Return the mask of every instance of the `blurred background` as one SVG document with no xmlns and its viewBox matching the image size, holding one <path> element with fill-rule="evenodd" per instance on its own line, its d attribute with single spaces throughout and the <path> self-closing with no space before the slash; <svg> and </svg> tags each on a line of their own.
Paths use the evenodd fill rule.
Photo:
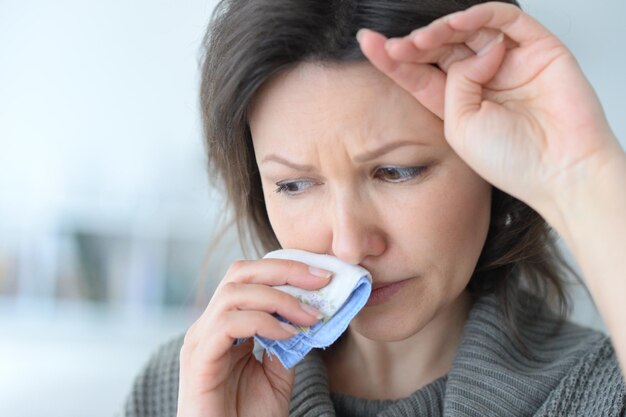
<svg viewBox="0 0 626 417">
<path fill-rule="evenodd" d="M 200 44 L 215 1 L 203 0 L 106 0 L 76 1 L 0 0 L 0 416 L 113 416 L 120 409 L 134 377 L 158 345 L 183 332 L 199 316 L 219 279 L 232 260 L 243 257 L 233 227 L 224 229 L 224 200 L 208 183 L 202 144 L 198 99 Z M 626 142 L 626 121 L 623 116 L 623 99 L 626 95 L 626 56 L 624 52 L 626 3 L 622 0 L 580 2 L 527 0 L 521 4 L 572 48 L 605 107 L 609 121 L 624 146 Z M 576 300 L 573 320 L 605 331 L 604 325 L 581 287 L 573 287 Z M 216 236 L 224 237 L 214 257 L 206 258 L 208 247 Z"/>
</svg>

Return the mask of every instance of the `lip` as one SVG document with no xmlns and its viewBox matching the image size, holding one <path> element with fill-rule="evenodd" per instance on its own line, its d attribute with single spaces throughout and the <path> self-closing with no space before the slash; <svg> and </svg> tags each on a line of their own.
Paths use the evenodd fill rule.
<svg viewBox="0 0 626 417">
<path fill-rule="evenodd" d="M 386 283 L 381 283 L 377 284 L 372 287 L 372 291 L 368 300 L 365 306 L 371 306 L 384 303 L 389 300 L 394 296 L 408 283 L 411 278 L 396 282 Z"/>
<path fill-rule="evenodd" d="M 404 281 L 394 281 L 396 282 L 382 283 L 378 283 L 372 286 L 372 291 L 377 289 L 395 284 Z"/>
</svg>

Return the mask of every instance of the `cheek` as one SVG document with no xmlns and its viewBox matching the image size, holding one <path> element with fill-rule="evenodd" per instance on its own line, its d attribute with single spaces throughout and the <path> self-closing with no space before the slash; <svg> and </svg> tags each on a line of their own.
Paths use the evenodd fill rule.
<svg viewBox="0 0 626 417">
<path fill-rule="evenodd" d="M 275 234 L 282 248 L 292 248 L 305 250 L 318 253 L 325 253 L 327 249 L 324 232 L 325 228 L 318 216 L 314 215 L 316 211 L 312 209 L 305 199 L 298 201 L 299 200 L 287 201 L 288 198 L 273 192 L 267 193 L 266 191 L 265 196 L 266 207 L 270 223 Z"/>
<path fill-rule="evenodd" d="M 420 201 L 416 201 L 412 209 L 414 214 L 411 226 L 402 229 L 404 242 L 411 242 L 407 246 L 414 248 L 418 258 L 427 263 L 426 268 L 444 276 L 455 276 L 460 274 L 469 280 L 483 247 L 489 227 L 491 211 L 491 185 L 485 181 L 463 164 L 460 164 L 448 172 L 424 192 Z"/>
<path fill-rule="evenodd" d="M 375 198 L 371 201 L 373 210 L 377 212 L 376 220 L 389 240 L 396 261 L 406 265 L 430 263 L 431 267 L 442 272 L 452 272 L 452 269 L 472 270 L 482 250 L 489 225 L 491 201 L 491 186 L 462 163 L 458 163 L 434 181 L 420 185 L 409 193 L 401 192 L 397 194 L 386 193 L 380 202 Z M 271 191 L 265 193 L 266 206 L 270 222 L 280 244 L 285 248 L 297 248 L 322 253 L 327 252 L 330 231 L 320 213 L 319 204 L 311 207 L 310 200 L 290 200 Z"/>
</svg>

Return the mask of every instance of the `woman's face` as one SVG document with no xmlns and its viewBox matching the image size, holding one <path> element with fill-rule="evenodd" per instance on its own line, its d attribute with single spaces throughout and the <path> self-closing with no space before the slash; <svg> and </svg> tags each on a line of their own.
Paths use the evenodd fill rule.
<svg viewBox="0 0 626 417">
<path fill-rule="evenodd" d="M 409 94 L 367 62 L 333 67 L 324 67 L 314 64 L 303 64 L 274 78 L 259 91 L 250 110 L 249 120 L 257 163 L 260 171 L 267 210 L 272 227 L 282 247 L 330 254 L 352 264 L 359 264 L 371 272 L 374 285 L 408 280 L 400 292 L 386 302 L 364 307 L 352 323 L 350 327 L 372 340 L 401 340 L 417 332 L 455 301 L 464 290 L 473 272 L 485 241 L 490 219 L 491 186 L 470 169 L 451 149 L 444 138 L 442 121 L 427 110 Z"/>
</svg>

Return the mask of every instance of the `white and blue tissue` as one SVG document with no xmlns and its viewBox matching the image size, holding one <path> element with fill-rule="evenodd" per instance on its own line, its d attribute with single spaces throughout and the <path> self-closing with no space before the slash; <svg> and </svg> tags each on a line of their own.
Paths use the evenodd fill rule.
<svg viewBox="0 0 626 417">
<path fill-rule="evenodd" d="M 289 323 L 302 330 L 288 340 L 273 340 L 259 336 L 255 336 L 255 355 L 258 359 L 263 350 L 267 351 L 270 357 L 276 356 L 287 369 L 291 368 L 304 358 L 309 351 L 314 348 L 326 348 L 336 341 L 346 329 L 350 322 L 366 303 L 371 293 L 371 275 L 367 270 L 359 266 L 344 262 L 333 256 L 313 253 L 301 250 L 291 249 L 281 249 L 266 254 L 264 258 L 288 259 L 297 261 L 333 272 L 330 283 L 318 290 L 311 291 L 288 285 L 275 286 L 274 288 L 292 295 L 303 303 L 311 305 L 320 311 L 325 317 L 308 329 Z M 284 322 L 290 322 L 276 313 L 278 319 Z M 244 339 L 238 339 L 235 344 L 241 343 Z"/>
</svg>

